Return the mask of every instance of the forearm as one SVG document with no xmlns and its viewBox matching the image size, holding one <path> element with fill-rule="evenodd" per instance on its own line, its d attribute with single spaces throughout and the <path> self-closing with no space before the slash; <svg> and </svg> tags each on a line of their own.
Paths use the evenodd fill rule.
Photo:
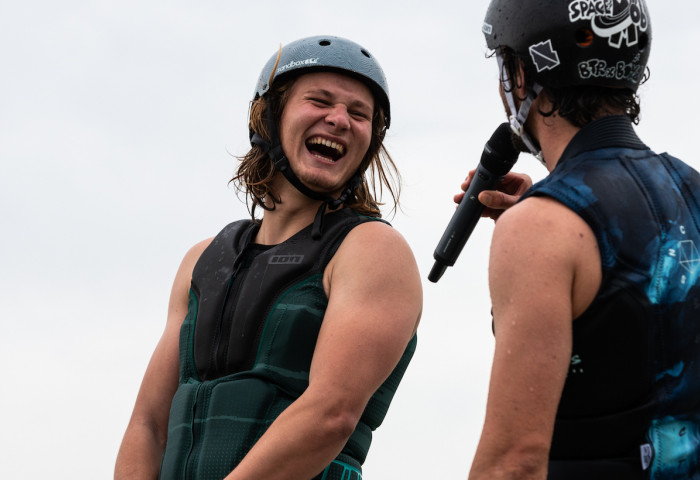
<svg viewBox="0 0 700 480">
<path fill-rule="evenodd" d="M 523 446 L 515 447 L 509 450 L 503 450 L 492 444 L 482 436 L 482 439 L 477 450 L 469 475 L 468 480 L 546 480 L 548 463 L 548 447 L 544 446 L 527 448 Z"/>
<path fill-rule="evenodd" d="M 130 425 L 126 432 L 117 457 L 114 476 L 114 480 L 152 480 L 157 479 L 160 467 L 161 458 L 165 447 L 147 427 L 139 425 Z"/>
<path fill-rule="evenodd" d="M 355 423 L 342 415 L 334 414 L 331 409 L 308 400 L 302 396 L 280 415 L 232 473 L 225 480 L 255 480 L 263 478 L 267 480 L 308 480 L 322 471 L 340 452 L 354 429 Z"/>
</svg>

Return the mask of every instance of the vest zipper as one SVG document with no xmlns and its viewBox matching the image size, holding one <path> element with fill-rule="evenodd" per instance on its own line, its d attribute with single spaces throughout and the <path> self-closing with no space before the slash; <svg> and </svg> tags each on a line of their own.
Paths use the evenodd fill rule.
<svg viewBox="0 0 700 480">
<path fill-rule="evenodd" d="M 229 339 L 236 305 L 241 286 L 247 274 L 248 268 L 243 268 L 243 260 L 248 249 L 247 245 L 239 254 L 234 261 L 234 270 L 229 281 L 221 315 L 219 319 L 217 329 L 211 354 L 211 364 L 216 375 L 220 375 L 225 371 L 227 362 Z"/>
</svg>

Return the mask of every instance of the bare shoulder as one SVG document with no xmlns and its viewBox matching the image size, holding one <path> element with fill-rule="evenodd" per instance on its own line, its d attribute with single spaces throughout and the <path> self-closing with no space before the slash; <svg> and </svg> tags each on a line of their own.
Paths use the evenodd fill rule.
<svg viewBox="0 0 700 480">
<path fill-rule="evenodd" d="M 398 255 L 405 255 L 413 258 L 413 253 L 406 240 L 401 233 L 393 227 L 383 222 L 366 222 L 352 229 L 341 246 L 341 249 L 355 252 L 362 251 L 366 255 L 380 255 L 393 251 Z"/>
<path fill-rule="evenodd" d="M 201 255 L 204 251 L 212 242 L 214 237 L 210 237 L 199 242 L 192 246 L 186 253 L 183 259 L 182 263 L 188 267 L 190 273 L 199 259 Z"/>
<path fill-rule="evenodd" d="M 590 303 L 601 282 L 601 266 L 597 240 L 589 225 L 575 212 L 561 203 L 549 197 L 530 197 L 504 212 L 496 223 L 493 235 L 489 268 L 491 287 L 502 286 L 501 290 L 510 294 L 520 286 L 541 284 L 544 279 L 573 293 L 573 317 L 577 317 Z"/>
<path fill-rule="evenodd" d="M 553 280 L 558 271 L 562 277 L 572 276 L 574 262 L 569 253 L 571 249 L 570 242 L 576 238 L 572 233 L 579 222 L 585 224 L 576 214 L 557 201 L 546 197 L 530 197 L 505 211 L 496 222 L 492 240 L 489 267 L 489 277 L 493 301 L 497 300 L 499 293 L 503 293 L 508 301 L 520 292 L 526 300 L 530 294 L 530 286 L 539 284 L 544 279 Z"/>
<path fill-rule="evenodd" d="M 496 250 L 507 256 L 534 254 L 554 255 L 558 252 L 562 254 L 577 252 L 577 248 L 597 248 L 597 243 L 594 235 L 588 224 L 575 212 L 558 201 L 548 197 L 530 197 L 507 210 L 502 214 L 496 223 L 493 234 L 492 253 Z"/>
<path fill-rule="evenodd" d="M 197 243 L 190 248 L 185 254 L 178 270 L 177 277 L 181 276 L 187 279 L 188 283 L 195 265 L 204 251 L 211 243 L 214 237 L 210 237 Z"/>
<path fill-rule="evenodd" d="M 177 310 L 179 315 L 182 313 L 178 310 L 186 309 L 190 289 L 193 270 L 203 251 L 209 246 L 213 239 L 213 237 L 201 241 L 190 248 L 185 254 L 176 273 L 172 288 L 170 302 L 170 311 Z"/>
<path fill-rule="evenodd" d="M 406 240 L 396 229 L 382 222 L 374 221 L 364 223 L 351 230 L 339 248 L 330 264 L 331 268 L 343 268 L 347 273 L 347 270 L 365 269 L 369 268 L 379 274 L 383 272 L 390 272 L 394 269 L 414 269 L 417 276 L 416 262 L 412 252 Z"/>
<path fill-rule="evenodd" d="M 525 233 L 530 232 L 534 234 L 543 230 L 549 231 L 553 233 L 570 231 L 573 226 L 587 226 L 579 215 L 558 201 L 549 197 L 530 197 L 505 211 L 496 223 L 494 235 L 516 231 Z"/>
<path fill-rule="evenodd" d="M 405 309 L 404 315 L 417 325 L 422 307 L 422 289 L 419 271 L 413 254 L 405 238 L 394 228 L 382 222 L 367 222 L 356 227 L 348 234 L 328 266 L 324 276 L 324 286 L 331 301 L 350 302 L 358 308 L 358 299 L 363 299 L 362 303 L 369 308 L 372 301 L 378 303 L 386 302 L 392 309 Z M 379 308 L 376 304 L 371 308 Z"/>
</svg>

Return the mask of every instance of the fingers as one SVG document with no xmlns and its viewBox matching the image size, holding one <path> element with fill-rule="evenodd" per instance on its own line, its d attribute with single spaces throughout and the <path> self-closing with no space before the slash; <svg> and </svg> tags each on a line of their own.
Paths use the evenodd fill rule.
<svg viewBox="0 0 700 480">
<path fill-rule="evenodd" d="M 466 176 L 465 180 L 461 183 L 460 187 L 462 191 L 458 193 L 453 196 L 453 201 L 457 204 L 461 203 L 462 200 L 467 189 L 476 170 L 477 169 L 473 169 L 468 172 L 467 178 Z"/>
<path fill-rule="evenodd" d="M 533 183 L 530 177 L 526 174 L 509 172 L 504 178 L 498 189 L 510 195 L 520 196 L 531 187 Z"/>
<path fill-rule="evenodd" d="M 473 169 L 469 171 L 467 176 L 461 185 L 461 188 L 465 193 L 476 171 L 476 169 Z"/>
<path fill-rule="evenodd" d="M 480 192 L 478 200 L 487 207 L 481 215 L 496 220 L 504 210 L 514 205 L 525 192 L 534 184 L 528 174 L 510 172 L 505 175 L 502 181 L 498 186 L 498 190 L 491 190 Z M 468 175 L 461 185 L 462 192 L 455 194 L 452 198 L 457 205 L 462 201 L 476 170 L 475 169 L 470 171 Z"/>
<path fill-rule="evenodd" d="M 497 191 L 484 191 L 479 194 L 478 200 L 488 208 L 493 209 L 503 210 L 508 208 L 515 204 L 520 197 L 519 195 L 510 195 Z"/>
</svg>

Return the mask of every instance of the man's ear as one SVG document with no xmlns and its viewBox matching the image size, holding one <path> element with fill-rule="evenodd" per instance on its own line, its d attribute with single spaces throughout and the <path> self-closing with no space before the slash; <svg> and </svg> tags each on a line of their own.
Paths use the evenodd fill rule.
<svg viewBox="0 0 700 480">
<path fill-rule="evenodd" d="M 516 73 L 516 77 L 512 83 L 515 96 L 519 99 L 522 100 L 526 98 L 527 89 L 526 88 L 526 82 L 525 73 L 522 61 L 518 61 L 518 68 Z"/>
</svg>

